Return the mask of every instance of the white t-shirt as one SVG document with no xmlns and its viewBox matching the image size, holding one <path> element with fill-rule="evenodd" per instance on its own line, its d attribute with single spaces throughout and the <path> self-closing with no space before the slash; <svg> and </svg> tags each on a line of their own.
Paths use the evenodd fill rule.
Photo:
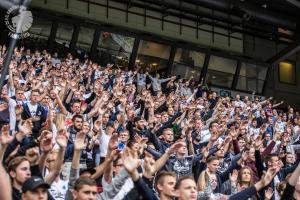
<svg viewBox="0 0 300 200">
<path fill-rule="evenodd" d="M 279 194 L 277 190 L 275 189 L 274 193 L 275 199 L 276 200 L 280 200 L 281 199 Z M 277 175 L 274 177 L 274 183 L 275 187 L 279 182 L 280 184 L 280 181 Z"/>
<path fill-rule="evenodd" d="M 260 132 L 260 129 L 258 128 L 250 127 L 249 130 L 250 135 L 258 136 Z"/>
<path fill-rule="evenodd" d="M 206 142 L 210 140 L 211 134 L 208 128 L 207 130 L 201 131 L 201 142 Z"/>
<path fill-rule="evenodd" d="M 109 139 L 110 141 L 110 136 L 104 133 L 103 132 L 100 138 L 99 139 L 99 143 L 100 141 L 99 145 L 100 153 L 100 157 L 106 157 L 108 147 Z"/>
<path fill-rule="evenodd" d="M 35 116 L 36 116 L 36 112 L 37 110 L 38 104 L 34 105 L 33 106 L 30 102 L 27 104 L 32 117 Z"/>
<path fill-rule="evenodd" d="M 49 191 L 52 197 L 56 200 L 64 200 L 65 198 L 66 193 L 68 189 L 68 182 L 60 179 L 57 181 L 55 181 L 52 183 L 50 188 Z"/>
</svg>

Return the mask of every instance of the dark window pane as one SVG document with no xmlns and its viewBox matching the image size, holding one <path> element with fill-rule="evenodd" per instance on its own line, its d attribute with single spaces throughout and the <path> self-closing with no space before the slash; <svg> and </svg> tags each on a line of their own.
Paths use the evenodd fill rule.
<svg viewBox="0 0 300 200">
<path fill-rule="evenodd" d="M 207 80 L 207 82 L 213 85 L 215 85 L 223 87 L 231 87 L 235 71 L 236 71 L 237 62 L 238 61 L 229 59 L 216 56 L 211 56 L 209 62 L 206 80 Z"/>
<path fill-rule="evenodd" d="M 263 88 L 264 82 L 266 75 L 267 71 L 267 67 L 263 66 L 259 66 L 254 64 L 246 63 L 242 63 L 241 65 L 241 69 L 239 78 L 238 83 L 236 88 L 240 90 L 251 91 L 255 91 L 259 93 L 261 93 Z"/>
<path fill-rule="evenodd" d="M 191 67 L 197 66 L 195 67 L 201 67 L 202 69 L 204 62 L 205 58 L 205 54 L 195 51 L 188 50 L 186 49 L 178 48 L 175 55 L 174 62 L 188 65 Z"/>
<path fill-rule="evenodd" d="M 58 24 L 58 27 L 55 40 L 57 43 L 65 45 L 69 45 L 70 42 L 72 38 L 73 30 L 73 25 L 69 24 Z"/>
<path fill-rule="evenodd" d="M 196 51 L 192 51 L 187 49 L 178 48 L 175 55 L 173 68 L 172 69 L 172 74 L 177 75 L 179 75 L 183 78 L 189 79 L 192 75 L 193 76 L 195 80 L 199 80 L 205 57 L 205 54 Z"/>
<path fill-rule="evenodd" d="M 69 45 L 72 38 L 73 30 L 73 25 L 69 24 L 60 24 L 62 23 L 58 24 L 58 27 L 55 40 L 55 45 L 54 49 L 56 53 L 57 52 L 59 57 L 65 57 L 67 54 L 69 50 Z"/>
<path fill-rule="evenodd" d="M 227 88 L 231 87 L 234 75 L 230 73 L 223 72 L 212 70 L 208 70 L 207 74 L 206 79 L 209 84 L 215 85 L 223 87 L 227 87 Z"/>
<path fill-rule="evenodd" d="M 261 80 L 265 80 L 266 75 L 267 71 L 267 67 L 263 66 L 259 66 L 254 64 L 246 63 L 242 63 L 241 66 L 240 76 L 243 76 L 252 78 L 256 78 Z"/>
<path fill-rule="evenodd" d="M 77 40 L 75 52 L 76 52 L 76 57 L 78 57 L 81 59 L 82 59 L 86 56 L 84 55 L 89 55 L 90 50 L 93 40 L 94 33 L 94 29 L 89 28 L 85 27 L 80 27 L 78 38 Z"/>
<path fill-rule="evenodd" d="M 211 70 L 223 72 L 228 73 L 235 74 L 237 63 L 237 62 L 238 61 L 229 59 L 216 56 L 211 56 L 209 62 L 209 64 L 208 69 Z"/>
<path fill-rule="evenodd" d="M 52 25 L 52 21 L 50 20 L 45 19 L 41 18 L 36 18 L 33 20 L 33 24 L 29 30 L 30 36 L 29 38 L 24 38 L 26 39 L 22 40 L 22 45 L 27 46 L 25 47 L 34 50 L 38 49 L 39 50 L 43 50 L 47 48 L 48 37 L 50 36 L 51 29 Z"/>
<path fill-rule="evenodd" d="M 52 22 L 53 21 L 40 18 L 36 18 L 35 20 L 34 18 L 33 24 L 30 29 L 29 32 L 31 36 L 40 38 L 45 39 L 47 40 L 50 35 L 52 24 Z"/>
<path fill-rule="evenodd" d="M 149 71 L 152 72 L 160 70 L 166 69 L 168 61 L 170 55 L 170 51 L 171 47 L 170 46 L 157 43 L 148 41 L 145 41 L 141 40 L 139 45 L 137 58 L 136 62 L 143 68 L 148 68 Z"/>
<path fill-rule="evenodd" d="M 264 81 L 262 80 L 251 78 L 240 76 L 239 79 L 237 87 L 237 89 L 241 90 L 250 91 L 256 91 L 258 93 L 262 93 L 263 85 L 264 85 Z"/>
<path fill-rule="evenodd" d="M 97 49 L 97 60 L 100 64 L 104 66 L 108 63 L 118 64 L 118 65 L 127 67 L 132 50 L 134 42 L 134 38 L 121 35 L 108 32 L 102 32 L 100 36 L 99 43 Z"/>
</svg>

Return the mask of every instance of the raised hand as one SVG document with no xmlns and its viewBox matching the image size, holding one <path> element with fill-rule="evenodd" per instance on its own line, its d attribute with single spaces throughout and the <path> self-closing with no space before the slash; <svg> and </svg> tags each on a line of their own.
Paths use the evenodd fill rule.
<svg viewBox="0 0 300 200">
<path fill-rule="evenodd" d="M 265 191 L 265 200 L 271 200 L 274 193 L 273 189 L 271 187 L 267 187 L 269 188 Z"/>
<path fill-rule="evenodd" d="M 106 159 L 111 160 L 109 161 L 113 161 L 118 160 L 116 159 L 120 156 L 121 150 L 117 149 L 115 149 L 113 150 L 107 154 Z"/>
<path fill-rule="evenodd" d="M 102 97 L 102 101 L 107 102 L 109 99 L 109 94 L 107 93 L 103 93 Z"/>
<path fill-rule="evenodd" d="M 234 170 L 233 171 L 230 175 L 230 181 L 235 184 L 237 183 L 238 176 L 238 172 L 236 169 Z"/>
<path fill-rule="evenodd" d="M 209 152 L 207 147 L 204 147 L 202 150 L 203 157 L 203 161 L 206 161 L 206 159 L 209 155 Z"/>
<path fill-rule="evenodd" d="M 144 162 L 143 166 L 144 170 L 145 170 L 143 175 L 148 178 L 152 178 L 155 172 L 155 168 L 154 163 L 155 165 L 155 160 L 150 156 L 146 156 L 144 160 Z"/>
<path fill-rule="evenodd" d="M 108 144 L 108 149 L 109 151 L 113 151 L 113 150 L 117 149 L 118 145 L 118 134 L 116 133 L 114 133 L 111 137 Z"/>
<path fill-rule="evenodd" d="M 29 161 L 31 165 L 36 165 L 38 162 L 39 158 L 40 154 L 39 156 L 39 151 L 38 147 L 32 147 L 34 148 L 27 149 L 25 155 L 26 157 Z"/>
<path fill-rule="evenodd" d="M 273 179 L 275 175 L 276 175 L 278 171 L 277 171 L 276 167 L 271 167 L 270 169 L 269 167 L 265 175 L 262 179 L 263 180 L 261 180 L 264 187 L 268 185 Z"/>
<path fill-rule="evenodd" d="M 101 107 L 103 106 L 99 107 L 98 112 L 98 114 L 102 116 L 106 111 L 106 109 L 104 109 Z"/>
<path fill-rule="evenodd" d="M 116 119 L 114 122 L 114 129 L 117 130 L 120 124 L 119 123 Z"/>
<path fill-rule="evenodd" d="M 101 130 L 101 126 L 102 124 L 101 119 L 100 121 L 99 119 L 95 121 L 93 126 L 93 130 L 96 132 L 100 132 Z"/>
<path fill-rule="evenodd" d="M 223 142 L 223 145 L 225 145 L 231 142 L 231 137 L 227 136 Z"/>
<path fill-rule="evenodd" d="M 7 109 L 8 108 L 8 104 L 7 103 L 4 103 L 0 104 L 0 111 L 3 111 Z"/>
<path fill-rule="evenodd" d="M 136 143 L 138 143 L 142 146 L 143 146 L 148 142 L 148 138 L 146 137 L 142 137 L 137 134 L 134 136 L 134 138 Z"/>
<path fill-rule="evenodd" d="M 77 133 L 74 145 L 75 146 L 75 150 L 80 150 L 84 149 L 87 145 L 85 138 L 86 138 L 86 134 L 85 133 L 81 131 L 82 132 L 79 132 Z"/>
<path fill-rule="evenodd" d="M 238 134 L 236 130 L 234 129 L 230 129 L 229 133 L 233 140 L 237 138 L 238 136 Z"/>
<path fill-rule="evenodd" d="M 218 137 L 218 134 L 214 133 L 212 133 L 211 136 L 210 141 L 213 142 L 217 141 Z"/>
<path fill-rule="evenodd" d="M 259 150 L 261 146 L 263 143 L 263 141 L 261 135 L 259 135 L 256 139 L 254 145 L 254 146 L 256 150 Z"/>
<path fill-rule="evenodd" d="M 243 162 L 247 161 L 249 152 L 245 151 L 243 152 L 242 153 L 241 158 Z"/>
<path fill-rule="evenodd" d="M 9 134 L 9 125 L 4 125 L 1 130 L 0 140 L 1 146 L 6 146 L 12 142 L 14 138 L 14 137 Z"/>
<path fill-rule="evenodd" d="M 62 148 L 66 148 L 67 146 L 68 137 L 67 134 L 66 130 L 62 129 L 58 131 L 56 138 L 56 143 Z"/>
<path fill-rule="evenodd" d="M 178 149 L 184 146 L 186 146 L 186 143 L 184 142 L 177 142 L 173 144 L 170 148 L 168 152 L 170 154 L 172 154 L 178 151 Z"/>
<path fill-rule="evenodd" d="M 19 105 L 16 105 L 15 110 L 15 112 L 18 117 L 19 114 L 20 116 L 23 111 L 23 106 Z"/>
<path fill-rule="evenodd" d="M 125 148 L 122 158 L 124 167 L 128 172 L 128 173 L 133 174 L 137 168 L 141 165 L 142 162 L 141 161 L 138 157 L 137 152 L 128 148 Z"/>
<path fill-rule="evenodd" d="M 50 152 L 53 148 L 54 145 L 52 139 L 52 133 L 48 131 L 43 131 L 40 142 L 40 147 L 42 151 L 46 153 Z"/>
<path fill-rule="evenodd" d="M 275 132 L 274 137 L 273 135 L 273 139 L 276 143 L 277 140 L 280 140 L 281 136 L 279 132 Z"/>
<path fill-rule="evenodd" d="M 26 135 L 30 134 L 32 131 L 33 125 L 31 120 L 29 119 L 28 119 L 24 121 L 20 121 L 20 123 L 18 125 L 19 131 Z"/>
</svg>

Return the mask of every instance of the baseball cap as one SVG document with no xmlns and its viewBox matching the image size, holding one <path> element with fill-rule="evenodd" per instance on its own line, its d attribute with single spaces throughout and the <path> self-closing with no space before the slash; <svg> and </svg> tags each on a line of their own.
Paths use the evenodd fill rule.
<svg viewBox="0 0 300 200">
<path fill-rule="evenodd" d="M 25 181 L 22 187 L 22 192 L 25 193 L 28 191 L 31 191 L 36 189 L 40 187 L 50 188 L 50 185 L 44 181 L 41 177 L 35 176 L 34 176 L 30 178 Z"/>
</svg>

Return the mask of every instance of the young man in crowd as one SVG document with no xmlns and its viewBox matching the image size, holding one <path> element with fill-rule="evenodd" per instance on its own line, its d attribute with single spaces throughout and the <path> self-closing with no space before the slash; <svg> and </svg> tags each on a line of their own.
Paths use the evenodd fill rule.
<svg viewBox="0 0 300 200">
<path fill-rule="evenodd" d="M 40 177 L 35 177 L 33 176 L 25 181 L 23 184 L 22 189 L 22 200 L 48 200 L 48 191 L 47 191 L 50 187 L 50 185 L 44 182 L 42 178 Z"/>
</svg>

